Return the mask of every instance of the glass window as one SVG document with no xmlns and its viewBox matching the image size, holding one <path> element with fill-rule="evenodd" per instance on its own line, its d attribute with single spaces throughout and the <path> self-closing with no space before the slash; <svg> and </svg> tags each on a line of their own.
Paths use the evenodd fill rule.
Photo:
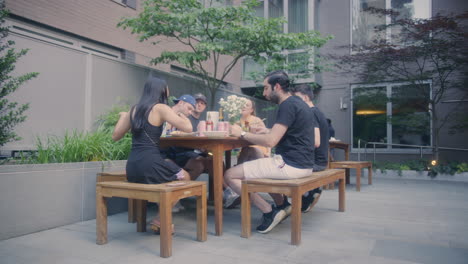
<svg viewBox="0 0 468 264">
<path fill-rule="evenodd" d="M 392 98 L 391 96 L 392 108 L 391 122 L 392 128 L 392 143 L 395 144 L 421 145 L 426 146 L 430 145 L 430 118 L 428 106 L 429 106 L 429 84 L 417 85 L 401 85 L 392 87 Z M 400 146 L 393 146 L 393 148 L 405 148 Z"/>
<path fill-rule="evenodd" d="M 307 53 L 301 52 L 303 53 L 294 53 L 288 54 L 288 63 L 291 68 L 287 70 L 289 74 L 296 74 L 305 73 L 309 64 L 309 57 Z"/>
<path fill-rule="evenodd" d="M 250 73 L 263 73 L 264 71 L 263 66 L 255 62 L 252 58 L 248 57 L 247 57 L 243 59 L 243 70 L 242 79 L 244 80 L 248 80 L 252 79 L 250 75 Z"/>
<path fill-rule="evenodd" d="M 353 119 L 353 147 L 357 148 L 359 139 L 369 142 L 379 142 L 393 144 L 418 145 L 427 146 L 431 146 L 431 122 L 429 110 L 430 90 L 430 83 L 420 84 L 421 85 L 405 84 L 394 84 L 370 86 L 362 87 L 358 86 L 352 87 Z M 398 146 L 376 145 L 376 148 L 400 149 L 412 147 Z"/>
<path fill-rule="evenodd" d="M 269 0 L 268 6 L 269 18 L 275 18 L 282 17 L 284 16 L 283 11 L 283 0 Z"/>
<path fill-rule="evenodd" d="M 360 139 L 369 142 L 387 142 L 387 121 L 386 106 L 387 104 L 386 87 L 362 87 L 353 89 L 353 146 L 358 148 L 358 140 Z M 385 148 L 383 145 L 376 145 L 376 147 Z"/>
<path fill-rule="evenodd" d="M 352 44 L 355 48 L 355 50 L 359 50 L 366 46 L 370 45 L 374 39 L 379 38 L 384 36 L 381 33 L 379 37 L 379 35 L 374 29 L 376 26 L 385 24 L 386 20 L 385 16 L 377 15 L 366 12 L 367 8 L 372 8 L 385 9 L 385 0 L 353 0 L 352 5 Z"/>
<path fill-rule="evenodd" d="M 412 19 L 423 19 L 431 17 L 431 0 L 352 0 L 352 45 L 354 46 L 353 50 L 357 51 L 372 43 L 373 40 L 385 38 L 387 35 L 394 39 L 397 39 L 400 31 L 396 26 L 392 28 L 391 32 L 375 32 L 375 26 L 384 25 L 391 21 L 390 19 L 383 15 L 372 14 L 366 10 L 370 8 L 383 9 L 390 8 L 394 11 L 398 11 L 399 15 L 393 19 L 401 19 L 405 18 Z"/>
<path fill-rule="evenodd" d="M 260 17 L 264 17 L 264 1 L 259 1 L 261 3 L 258 6 L 254 7 L 256 16 Z"/>
<path fill-rule="evenodd" d="M 286 31 L 284 32 L 297 33 L 309 31 L 309 12 L 312 12 L 308 3 L 311 0 L 261 0 L 259 5 L 255 7 L 255 14 L 261 17 L 272 18 L 285 17 L 286 21 L 288 21 L 287 27 L 281 25 L 278 30 L 281 32 Z M 293 63 L 287 73 L 294 74 L 299 74 L 309 67 L 309 56 L 303 56 L 306 47 L 298 47 L 297 49 L 284 51 L 283 55 L 287 56 L 287 60 Z M 249 73 L 254 70 L 264 70 L 261 66 L 257 64 L 250 58 L 246 58 L 244 61 L 242 79 L 247 81 L 249 78 Z M 288 12 L 284 12 L 284 7 L 287 7 Z"/>
<path fill-rule="evenodd" d="M 297 0 L 293 1 L 288 1 L 288 33 L 295 33 L 304 32 L 308 31 L 308 0 Z"/>
</svg>

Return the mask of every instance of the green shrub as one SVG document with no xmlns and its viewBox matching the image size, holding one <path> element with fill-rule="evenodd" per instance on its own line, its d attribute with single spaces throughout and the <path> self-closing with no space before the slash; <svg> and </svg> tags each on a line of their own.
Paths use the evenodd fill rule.
<svg viewBox="0 0 468 264">
<path fill-rule="evenodd" d="M 457 165 L 457 173 L 459 173 L 468 172 L 468 163 L 461 163 Z"/>
<path fill-rule="evenodd" d="M 386 170 L 396 170 L 401 177 L 403 170 L 428 171 L 428 176 L 433 177 L 437 176 L 438 173 L 444 174 L 448 174 L 453 175 L 456 173 L 460 173 L 468 171 L 468 163 L 452 162 L 439 162 L 436 166 L 431 165 L 431 160 L 406 160 L 399 163 L 394 162 L 380 161 L 373 162 L 373 170 L 379 170 L 383 173 L 386 173 Z"/>
<path fill-rule="evenodd" d="M 37 138 L 36 143 L 36 151 L 34 155 L 26 155 L 20 152 L 20 159 L 15 163 L 56 163 L 77 162 L 98 161 L 121 160 L 127 159 L 131 148 L 131 136 L 128 132 L 121 140 L 115 143 L 112 139 L 112 134 L 114 127 L 118 120 L 119 116 L 119 112 L 128 111 L 129 107 L 124 105 L 118 105 L 113 107 L 106 113 L 98 118 L 96 130 L 91 132 L 66 131 L 64 136 L 60 137 L 56 136 L 49 136 L 44 139 Z"/>
</svg>

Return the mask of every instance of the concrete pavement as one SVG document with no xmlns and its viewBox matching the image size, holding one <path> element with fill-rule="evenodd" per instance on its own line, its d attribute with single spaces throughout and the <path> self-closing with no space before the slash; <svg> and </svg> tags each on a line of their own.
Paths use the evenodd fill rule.
<svg viewBox="0 0 468 264">
<path fill-rule="evenodd" d="M 360 192 L 355 192 L 355 185 L 348 185 L 346 191 L 346 211 L 342 213 L 338 212 L 338 197 L 337 190 L 325 190 L 318 204 L 311 212 L 302 215 L 302 243 L 299 247 L 290 245 L 290 219 L 285 220 L 268 234 L 263 235 L 253 231 L 251 239 L 240 238 L 240 209 L 224 210 L 224 233 L 221 237 L 214 236 L 214 227 L 213 208 L 209 206 L 208 217 L 208 238 L 206 242 L 196 242 L 195 214 L 193 201 L 186 201 L 187 210 L 174 214 L 176 233 L 173 239 L 173 256 L 167 259 L 159 258 L 159 236 L 153 234 L 149 231 L 145 233 L 137 233 L 135 224 L 127 223 L 127 213 L 110 216 L 108 226 L 109 242 L 105 245 L 96 245 L 95 220 L 78 223 L 6 240 L 0 241 L 0 264 L 44 263 L 103 264 L 134 263 L 313 263 L 394 263 L 402 264 L 417 263 L 437 263 L 468 264 L 468 183 L 395 179 L 375 179 L 373 185 L 368 186 L 364 179 Z M 260 213 L 257 209 L 253 209 L 253 230 L 259 222 Z M 150 220 L 156 209 L 152 207 L 148 211 Z"/>
</svg>

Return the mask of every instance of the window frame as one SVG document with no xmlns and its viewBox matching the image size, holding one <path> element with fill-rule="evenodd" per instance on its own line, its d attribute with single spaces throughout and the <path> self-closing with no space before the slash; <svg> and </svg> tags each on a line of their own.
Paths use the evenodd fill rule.
<svg viewBox="0 0 468 264">
<path fill-rule="evenodd" d="M 406 85 L 411 85 L 411 82 L 383 82 L 379 83 L 360 83 L 350 84 L 350 136 L 351 142 L 350 144 L 352 153 L 365 153 L 366 151 L 365 145 L 361 145 L 361 148 L 357 147 L 354 147 L 353 141 L 354 137 L 354 103 L 353 99 L 354 93 L 354 89 L 359 88 L 386 87 L 386 93 L 387 97 L 391 98 L 392 92 L 392 87 Z M 384 148 L 375 148 L 375 153 L 392 154 L 420 154 L 420 148 L 394 148 L 390 145 L 388 145 Z M 431 154 L 433 145 L 433 135 L 432 112 L 428 111 L 430 119 L 429 133 L 430 135 L 429 145 L 422 149 L 422 154 Z M 392 123 L 387 122 L 386 126 L 387 132 L 387 143 L 391 144 L 393 140 L 392 133 Z M 392 117 L 392 101 L 386 103 L 386 115 Z M 432 80 L 426 80 L 421 82 L 421 84 L 429 84 L 429 98 L 432 98 Z M 373 150 L 372 145 L 369 145 L 367 149 Z"/>
</svg>

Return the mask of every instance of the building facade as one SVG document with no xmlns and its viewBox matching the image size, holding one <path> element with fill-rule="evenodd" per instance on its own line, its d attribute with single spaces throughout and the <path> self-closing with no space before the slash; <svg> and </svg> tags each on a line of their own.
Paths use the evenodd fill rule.
<svg viewBox="0 0 468 264">
<path fill-rule="evenodd" d="M 168 80 L 171 90 L 178 94 L 202 91 L 204 86 L 175 65 L 160 65 L 153 67 L 148 64 L 150 59 L 158 56 L 164 49 L 179 50 L 185 49 L 179 43 L 160 38 L 154 39 L 162 42 L 156 46 L 147 41 L 141 42 L 127 30 L 115 27 L 121 18 L 136 16 L 142 7 L 142 0 L 84 0 L 78 1 L 56 0 L 6 0 L 6 6 L 12 14 L 8 22 L 12 28 L 11 38 L 16 41 L 16 48 L 29 48 L 29 53 L 21 59 L 17 66 L 18 73 L 37 71 L 41 75 L 19 89 L 11 98 L 21 103 L 31 102 L 31 108 L 26 122 L 18 126 L 18 133 L 25 139 L 3 146 L 2 151 L 31 149 L 36 136 L 52 134 L 60 135 L 65 129 L 92 130 L 94 120 L 108 108 L 119 101 L 131 104 L 135 102 L 148 75 L 160 76 Z M 262 0 L 256 10 L 257 16 L 270 17 L 284 16 L 288 22 L 281 30 L 285 32 L 300 32 L 314 29 L 325 35 L 335 36 L 319 52 L 325 54 L 344 55 L 352 53 L 350 48 L 342 48 L 351 45 L 363 45 L 374 37 L 372 28 L 376 25 L 388 23 L 388 19 L 380 20 L 365 16 L 363 9 L 369 7 L 398 9 L 412 18 L 427 18 L 439 13 L 459 13 L 467 10 L 467 3 L 463 0 Z M 353 159 L 364 159 L 365 151 L 359 142 L 372 141 L 430 146 L 432 138 L 429 122 L 424 133 L 413 133 L 386 123 L 376 126 L 375 121 L 380 116 L 392 115 L 391 104 L 388 111 L 376 113 L 367 112 L 358 105 L 357 96 L 364 94 L 404 95 L 409 88 L 406 82 L 390 83 L 360 84 L 358 79 L 332 68 L 333 70 L 309 76 L 296 82 L 316 82 L 322 86 L 315 103 L 332 122 L 336 132 L 336 138 L 351 143 Z M 255 63 L 246 57 L 232 72 L 226 80 L 232 92 L 240 93 L 242 88 L 254 87 L 254 83 L 245 78 L 249 72 L 257 69 Z M 389 145 L 376 148 L 379 159 L 396 160 L 403 158 L 419 158 L 421 152 L 416 148 L 403 148 Z M 468 148 L 467 134 L 449 135 L 449 130 L 443 130 L 440 146 L 445 147 Z M 448 159 L 467 160 L 468 152 L 442 151 L 442 156 Z M 294 60 L 302 55 L 300 50 L 288 51 L 288 59 Z M 414 108 L 416 115 L 426 115 L 428 111 Z M 231 1 L 220 1 L 226 4 L 239 4 L 241 0 Z M 426 150 L 423 155 L 430 157 L 432 151 Z M 366 158 L 371 159 L 372 148 Z M 421 97 L 432 96 L 428 92 Z M 445 108 L 451 108 L 448 101 Z M 218 94 L 218 98 L 223 96 L 223 92 Z M 429 79 L 426 85 L 432 85 Z"/>
<path fill-rule="evenodd" d="M 431 146 L 433 139 L 429 110 L 426 103 L 430 96 L 431 79 L 423 84 L 428 88 L 414 97 L 410 97 L 412 87 L 406 81 L 392 82 L 380 82 L 373 84 L 363 84 L 354 76 L 340 71 L 336 66 L 330 70 L 296 81 L 297 83 L 314 81 L 322 86 L 315 103 L 332 122 L 336 132 L 336 138 L 351 144 L 352 159 L 373 159 L 374 145 L 367 145 L 367 150 L 364 142 L 377 142 L 388 143 L 394 145 L 376 145 L 377 160 L 390 160 L 417 159 L 421 157 L 421 148 L 399 146 L 395 144 Z M 335 56 L 351 54 L 355 51 L 349 47 L 353 45 L 358 48 L 371 42 L 376 36 L 374 30 L 375 26 L 390 23 L 390 17 L 369 16 L 365 10 L 370 7 L 397 11 L 407 18 L 429 18 L 437 14 L 461 13 L 468 10 L 468 2 L 459 0 L 301 0 L 263 0 L 258 8 L 257 15 L 265 17 L 285 16 L 288 23 L 281 31 L 286 32 L 299 32 L 309 30 L 317 30 L 323 35 L 331 35 L 335 36 L 318 53 L 325 55 L 331 54 Z M 447 124 L 441 133 L 439 147 L 461 148 L 468 149 L 467 133 L 450 134 L 448 129 L 452 124 Z M 389 118 L 399 118 L 396 107 L 404 107 L 414 112 L 408 117 L 419 121 L 419 125 L 425 129 L 415 131 L 412 127 L 393 125 L 385 120 Z M 459 102 L 458 94 L 453 94 L 441 103 L 441 114 L 443 115 L 458 102 L 468 112 L 468 102 Z M 249 71 L 259 69 L 251 60 L 245 59 L 243 66 L 241 87 L 249 87 L 253 84 L 246 81 Z M 467 161 L 468 151 L 448 151 L 442 150 L 440 154 L 445 159 Z M 378 103 L 379 95 L 382 102 L 379 111 L 370 112 L 366 107 L 370 101 Z M 432 149 L 424 148 L 422 153 L 425 158 L 432 158 Z M 387 102 L 387 98 L 402 98 L 399 104 Z M 291 51 L 291 60 L 295 54 L 301 51 Z"/>
</svg>

